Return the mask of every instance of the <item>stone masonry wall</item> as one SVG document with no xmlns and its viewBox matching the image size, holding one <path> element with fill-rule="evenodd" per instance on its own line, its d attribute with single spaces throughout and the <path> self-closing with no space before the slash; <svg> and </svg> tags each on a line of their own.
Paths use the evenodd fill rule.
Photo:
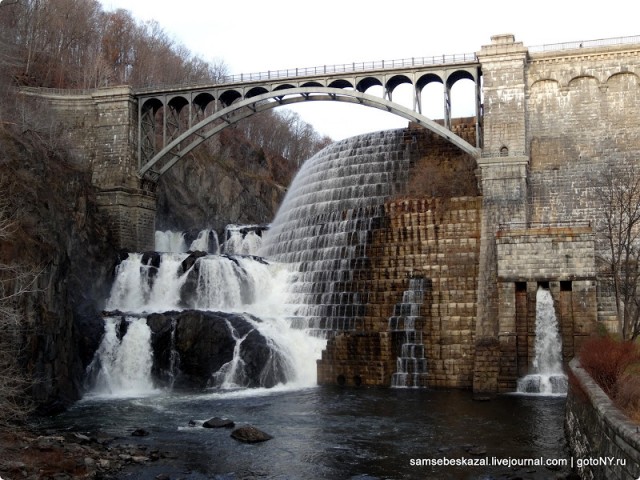
<svg viewBox="0 0 640 480">
<path fill-rule="evenodd" d="M 74 147 L 75 161 L 86 166 L 92 172 L 92 182 L 99 190 L 97 197 L 101 209 L 108 214 L 110 228 L 118 242 L 117 248 L 138 251 L 153 249 L 154 243 L 156 198 L 154 193 L 143 187 L 137 173 L 137 103 L 130 87 L 113 87 L 78 93 L 43 90 L 27 91 L 52 105 L 59 121 L 65 122 L 70 142 Z"/>
<path fill-rule="evenodd" d="M 610 399 L 585 371 L 581 367 L 579 362 L 576 358 L 570 364 L 570 377 L 565 416 L 565 431 L 577 471 L 583 480 L 621 480 L 640 478 L 640 432 L 638 426 L 630 421 L 620 410 L 615 407 Z M 577 460 L 599 459 L 612 458 L 611 465 L 577 465 Z"/>
<path fill-rule="evenodd" d="M 530 54 L 527 66 L 527 136 L 531 158 L 529 180 L 530 222 L 588 222 L 597 230 L 601 213 L 593 190 L 600 177 L 600 172 L 640 163 L 640 48 L 636 45 L 614 45 L 614 46 Z M 599 289 L 598 305 L 599 319 L 612 331 L 618 330 L 612 300 L 603 289 Z M 596 242 L 596 253 L 600 247 Z"/>
<path fill-rule="evenodd" d="M 495 234 L 500 224 L 507 222 L 527 222 L 526 204 L 528 195 L 527 170 L 529 160 L 526 150 L 526 129 L 525 114 L 527 49 L 519 42 L 515 42 L 513 35 L 498 35 L 491 38 L 491 44 L 483 46 L 477 54 L 482 66 L 483 76 L 483 126 L 484 136 L 482 157 L 478 159 L 478 177 L 483 197 L 480 251 L 479 257 L 478 312 L 476 326 L 476 364 L 474 368 L 473 390 L 480 393 L 492 393 L 498 390 L 497 377 L 499 358 L 497 354 L 499 294 L 496 281 L 497 269 Z"/>
<path fill-rule="evenodd" d="M 495 237 L 502 223 L 564 225 L 589 224 L 596 232 L 602 213 L 594 194 L 594 187 L 602 172 L 610 170 L 613 166 L 625 168 L 640 162 L 640 47 L 636 44 L 603 45 L 531 51 L 511 35 L 497 35 L 477 53 L 483 72 L 484 149 L 478 161 L 483 203 L 478 306 L 475 391 L 496 392 L 499 382 L 492 375 L 501 368 L 489 363 L 496 360 L 495 347 L 498 342 L 500 327 L 497 319 L 516 314 L 516 309 L 503 304 L 503 299 L 512 298 L 511 286 L 499 284 Z M 599 281 L 596 285 L 598 320 L 613 330 L 617 327 L 611 296 Z M 573 246 L 566 242 L 566 254 L 572 255 Z M 596 259 L 601 247 L 594 241 Z M 520 271 L 522 280 L 529 275 Z"/>
<path fill-rule="evenodd" d="M 427 361 L 427 384 L 432 387 L 446 387 L 471 388 L 473 375 L 475 327 L 477 298 L 481 197 L 459 197 L 446 200 L 424 199 L 407 199 L 389 202 L 386 207 L 390 223 L 379 244 L 383 245 L 384 256 L 373 257 L 374 283 L 384 283 L 386 276 L 395 272 L 396 278 L 406 279 L 411 276 L 425 277 L 430 288 L 423 307 L 423 338 Z"/>
<path fill-rule="evenodd" d="M 556 227 L 540 226 L 536 228 L 506 228 L 498 232 L 497 241 L 499 312 L 498 321 L 499 329 L 500 363 L 498 381 L 498 391 L 515 391 L 517 379 L 531 372 L 535 355 L 536 319 L 536 293 L 538 286 L 543 285 L 550 290 L 554 299 L 562 340 L 563 357 L 565 364 L 569 362 L 584 340 L 594 332 L 597 319 L 594 244 L 594 235 L 589 227 Z"/>
<path fill-rule="evenodd" d="M 413 277 L 425 278 L 424 302 L 416 329 L 422 332 L 427 362 L 427 382 L 429 386 L 470 388 L 473 374 L 474 345 L 481 199 L 478 194 L 475 176 L 475 161 L 441 138 L 421 128 L 414 128 L 405 133 L 405 144 L 410 153 L 413 166 L 405 194 L 388 200 L 385 204 L 385 219 L 371 233 L 370 243 L 367 247 L 367 268 L 358 272 L 357 289 L 367 305 L 360 331 L 340 333 L 330 340 L 318 365 L 318 383 L 323 384 L 356 384 L 389 386 L 396 367 L 399 345 L 395 333 L 389 330 L 389 319 Z M 475 139 L 474 122 L 458 120 L 453 126 L 462 137 Z"/>
</svg>

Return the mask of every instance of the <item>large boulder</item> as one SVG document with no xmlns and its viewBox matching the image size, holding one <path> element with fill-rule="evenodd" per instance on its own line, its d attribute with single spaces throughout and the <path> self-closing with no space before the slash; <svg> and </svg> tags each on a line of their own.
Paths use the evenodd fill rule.
<svg viewBox="0 0 640 480">
<path fill-rule="evenodd" d="M 154 352 L 154 360 L 153 373 L 155 378 L 162 383 L 172 382 L 175 388 L 203 388 L 219 384 L 225 378 L 222 374 L 234 357 L 234 351 L 238 342 L 243 338 L 239 351 L 239 362 L 234 382 L 243 387 L 271 387 L 285 380 L 283 361 L 277 350 L 269 344 L 263 335 L 256 329 L 254 324 L 258 319 L 241 314 L 189 310 L 180 312 L 167 312 L 160 314 L 151 314 L 146 318 L 152 332 L 152 348 Z"/>
<path fill-rule="evenodd" d="M 236 429 L 232 431 L 231 436 L 233 438 L 244 443 L 256 443 L 265 441 L 269 440 L 273 438 L 272 436 L 260 430 L 253 426 L 249 425 L 245 425 Z"/>
</svg>

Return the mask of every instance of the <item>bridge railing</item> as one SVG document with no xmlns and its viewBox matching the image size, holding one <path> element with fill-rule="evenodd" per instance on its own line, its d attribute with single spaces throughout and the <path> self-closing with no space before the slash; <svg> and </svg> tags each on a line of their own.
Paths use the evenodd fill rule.
<svg viewBox="0 0 640 480">
<path fill-rule="evenodd" d="M 415 57 L 391 60 L 387 60 L 363 62 L 355 62 L 333 65 L 327 65 L 310 67 L 237 74 L 224 77 L 223 83 L 235 83 L 253 81 L 259 81 L 310 76 L 315 76 L 331 74 L 350 73 L 364 71 L 417 67 L 423 66 L 473 62 L 477 61 L 476 53 L 464 53 L 466 54 L 443 55 L 420 57 Z"/>
<path fill-rule="evenodd" d="M 614 46 L 628 44 L 636 44 L 640 43 L 640 36 L 629 36 L 627 37 L 618 37 L 602 39 L 567 42 L 564 43 L 550 44 L 528 47 L 530 53 L 537 53 L 554 51 L 580 49 L 581 48 L 591 48 L 607 46 Z"/>
</svg>

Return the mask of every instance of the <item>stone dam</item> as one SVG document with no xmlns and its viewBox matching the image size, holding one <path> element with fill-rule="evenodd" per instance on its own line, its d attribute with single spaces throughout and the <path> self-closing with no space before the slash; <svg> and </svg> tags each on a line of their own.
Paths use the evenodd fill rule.
<svg viewBox="0 0 640 480">
<path fill-rule="evenodd" d="M 449 119 L 451 132 L 479 149 L 476 157 L 431 131 L 411 123 L 406 130 L 377 133 L 336 143 L 305 164 L 269 233 L 265 236 L 265 256 L 299 266 L 295 292 L 303 305 L 296 320 L 326 336 L 329 342 L 318 363 L 319 384 L 422 386 L 468 388 L 482 394 L 515 391 L 518 379 L 530 371 L 534 357 L 537 288 L 550 290 L 557 313 L 565 365 L 579 349 L 582 341 L 600 326 L 616 332 L 617 325 L 612 296 L 598 259 L 602 249 L 597 233 L 603 210 L 596 196 L 596 184 L 603 172 L 630 172 L 638 166 L 640 146 L 640 44 L 639 38 L 559 45 L 552 48 L 528 48 L 511 35 L 496 35 L 475 54 L 482 81 L 478 114 L 472 119 Z M 112 230 L 128 250 L 148 250 L 153 237 L 155 196 L 147 181 L 136 176 L 137 141 L 132 130 L 139 112 L 134 94 L 123 88 L 69 98 L 51 95 L 51 100 L 78 130 L 78 146 L 85 142 L 103 210 L 110 216 Z M 444 65 L 440 77 L 453 82 L 461 66 Z"/>
</svg>

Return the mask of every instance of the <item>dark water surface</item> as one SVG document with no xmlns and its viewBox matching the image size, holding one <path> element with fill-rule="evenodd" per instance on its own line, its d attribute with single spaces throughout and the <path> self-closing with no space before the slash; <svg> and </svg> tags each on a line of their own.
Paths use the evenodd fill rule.
<svg viewBox="0 0 640 480">
<path fill-rule="evenodd" d="M 140 399 L 94 399 L 82 401 L 66 413 L 55 418 L 48 427 L 87 432 L 103 431 L 125 443 L 136 443 L 175 454 L 174 459 L 165 459 L 121 472 L 119 478 L 152 479 L 162 472 L 173 478 L 258 479 L 406 479 L 419 478 L 450 479 L 546 479 L 563 478 L 571 471 L 567 468 L 486 466 L 411 466 L 412 459 L 437 459 L 448 460 L 506 458 L 568 459 L 563 428 L 565 398 L 504 395 L 488 402 L 474 401 L 470 392 L 370 388 L 350 389 L 319 387 L 305 390 L 229 394 L 183 395 L 174 392 Z M 274 436 L 273 440 L 258 444 L 242 444 L 229 437 L 230 430 L 187 426 L 190 420 L 202 421 L 215 416 L 231 418 L 237 425 L 250 424 Z M 130 436 L 131 431 L 141 427 L 147 429 L 151 435 L 139 438 Z"/>
</svg>

